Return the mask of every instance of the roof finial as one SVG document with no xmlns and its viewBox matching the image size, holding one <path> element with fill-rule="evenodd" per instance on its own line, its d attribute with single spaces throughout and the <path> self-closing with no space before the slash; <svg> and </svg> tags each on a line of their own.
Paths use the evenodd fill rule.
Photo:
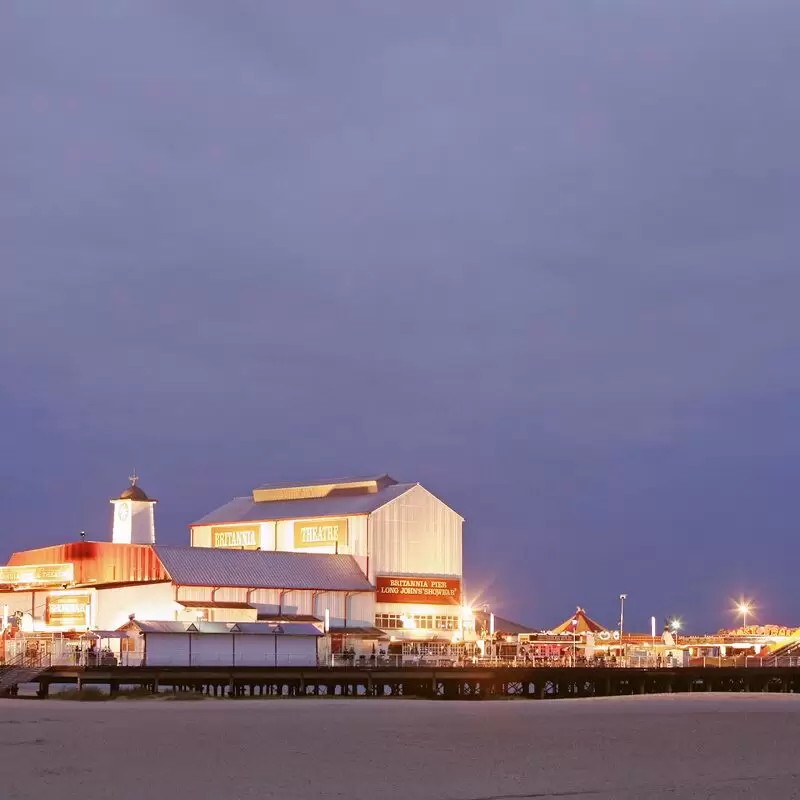
<svg viewBox="0 0 800 800">
<path fill-rule="evenodd" d="M 133 473 L 129 478 L 132 487 L 134 487 L 138 481 L 139 477 L 136 472 L 135 468 L 134 467 Z"/>
</svg>

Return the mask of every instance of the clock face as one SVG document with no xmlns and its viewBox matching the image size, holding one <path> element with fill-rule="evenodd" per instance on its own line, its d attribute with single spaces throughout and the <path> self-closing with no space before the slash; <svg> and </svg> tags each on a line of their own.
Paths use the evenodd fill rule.
<svg viewBox="0 0 800 800">
<path fill-rule="evenodd" d="M 127 503 L 119 503 L 117 509 L 117 518 L 121 521 L 127 521 L 129 514 L 129 509 Z"/>
</svg>

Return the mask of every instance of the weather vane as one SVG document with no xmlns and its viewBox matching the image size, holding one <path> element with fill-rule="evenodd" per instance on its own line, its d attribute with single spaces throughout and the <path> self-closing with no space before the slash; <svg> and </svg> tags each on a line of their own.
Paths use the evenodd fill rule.
<svg viewBox="0 0 800 800">
<path fill-rule="evenodd" d="M 132 487 L 136 485 L 136 483 L 138 480 L 138 476 L 134 467 L 133 473 L 129 478 Z"/>
</svg>

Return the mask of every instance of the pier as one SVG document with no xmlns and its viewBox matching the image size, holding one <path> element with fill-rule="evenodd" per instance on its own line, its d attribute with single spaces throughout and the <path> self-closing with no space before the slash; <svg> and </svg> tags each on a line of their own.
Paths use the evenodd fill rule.
<svg viewBox="0 0 800 800">
<path fill-rule="evenodd" d="M 90 668 L 57 666 L 44 670 L 29 681 L 39 685 L 38 697 L 48 697 L 55 687 L 103 687 L 113 695 L 122 687 L 139 687 L 153 693 L 193 693 L 221 697 L 302 697 L 309 696 L 368 697 L 419 697 L 433 699 L 547 699 L 703 692 L 757 692 L 800 693 L 800 666 L 700 667 L 651 669 L 647 668 L 550 667 L 442 668 L 412 667 L 376 669 L 312 667 L 295 668 L 137 667 L 104 667 Z"/>
</svg>

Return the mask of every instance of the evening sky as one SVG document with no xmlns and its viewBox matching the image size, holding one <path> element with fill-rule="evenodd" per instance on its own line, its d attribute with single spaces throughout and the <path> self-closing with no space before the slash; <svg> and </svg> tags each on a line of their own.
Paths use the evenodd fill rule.
<svg viewBox="0 0 800 800">
<path fill-rule="evenodd" d="M 550 628 L 581 605 L 606 625 L 617 624 L 619 592 L 628 592 L 627 627 L 648 630 L 650 615 L 681 614 L 692 629 L 714 629 L 732 622 L 731 597 L 753 596 L 762 621 L 800 624 L 795 588 L 798 560 L 796 465 L 800 454 L 798 348 L 800 161 L 800 3 L 765 0 L 449 3 L 423 2 L 38 2 L 6 0 L 0 10 L 0 553 L 77 538 L 110 538 L 111 506 L 135 466 L 145 490 L 156 496 L 158 541 L 186 544 L 188 523 L 261 482 L 380 472 L 428 486 L 465 517 L 466 592 L 505 616 Z"/>
</svg>

